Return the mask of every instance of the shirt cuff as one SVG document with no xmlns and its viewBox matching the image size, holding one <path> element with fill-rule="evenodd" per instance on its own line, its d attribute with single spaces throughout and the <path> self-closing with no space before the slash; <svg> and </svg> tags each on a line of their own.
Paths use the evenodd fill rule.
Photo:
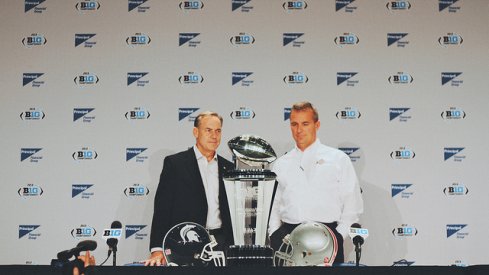
<svg viewBox="0 0 489 275">
<path fill-rule="evenodd" d="M 150 249 L 151 254 L 152 253 L 158 251 L 163 251 L 162 247 L 154 247 Z"/>
</svg>

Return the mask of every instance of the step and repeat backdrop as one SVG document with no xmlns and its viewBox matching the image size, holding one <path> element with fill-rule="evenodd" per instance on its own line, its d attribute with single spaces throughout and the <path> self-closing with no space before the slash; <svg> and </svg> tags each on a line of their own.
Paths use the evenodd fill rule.
<svg viewBox="0 0 489 275">
<path fill-rule="evenodd" d="M 192 135 L 193 120 L 200 111 L 213 110 L 224 116 L 223 140 L 218 152 L 230 160 L 231 155 L 226 143 L 233 137 L 246 133 L 258 135 L 270 142 L 279 157 L 294 146 L 289 127 L 290 106 L 295 102 L 309 100 L 318 108 L 321 122 L 319 137 L 323 143 L 341 149 L 350 156 L 359 178 L 365 203 L 361 224 L 371 232 L 364 246 L 362 262 L 368 265 L 459 265 L 488 264 L 489 190 L 487 106 L 489 99 L 487 85 L 489 69 L 489 2 L 482 0 L 299 0 L 295 1 L 275 0 L 7 0 L 0 2 L 0 114 L 2 156 L 0 160 L 1 252 L 0 264 L 48 264 L 58 251 L 71 248 L 84 239 L 98 240 L 98 248 L 94 253 L 99 263 L 106 257 L 108 248 L 100 235 L 115 219 L 123 224 L 123 236 L 119 243 L 118 263 L 122 264 L 144 259 L 149 255 L 149 238 L 154 197 L 164 157 L 192 146 L 195 141 Z M 347 260 L 354 260 L 352 245 L 347 241 Z"/>
</svg>

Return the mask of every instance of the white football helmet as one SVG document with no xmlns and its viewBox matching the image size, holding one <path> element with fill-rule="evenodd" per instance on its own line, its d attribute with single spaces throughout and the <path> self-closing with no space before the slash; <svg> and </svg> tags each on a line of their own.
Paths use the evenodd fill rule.
<svg viewBox="0 0 489 275">
<path fill-rule="evenodd" d="M 171 266 L 207 266 L 212 261 L 215 266 L 225 266 L 225 257 L 223 251 L 214 251 L 213 249 L 217 244 L 213 236 L 209 235 L 205 228 L 196 223 L 190 222 L 186 222 L 175 225 L 168 231 L 164 238 L 162 247 L 167 264 Z"/>
<path fill-rule="evenodd" d="M 338 245 L 336 237 L 330 228 L 323 224 L 315 222 L 307 222 L 296 227 L 291 233 L 284 237 L 283 242 L 278 251 L 275 252 L 274 261 L 275 266 L 331 266 L 336 256 L 338 249 Z"/>
</svg>

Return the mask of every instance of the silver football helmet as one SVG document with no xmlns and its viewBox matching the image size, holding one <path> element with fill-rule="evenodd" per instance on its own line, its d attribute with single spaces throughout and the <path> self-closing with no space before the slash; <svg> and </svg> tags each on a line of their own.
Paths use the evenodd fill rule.
<svg viewBox="0 0 489 275">
<path fill-rule="evenodd" d="M 296 227 L 291 233 L 284 237 L 283 242 L 278 251 L 275 252 L 274 261 L 275 266 L 331 266 L 336 256 L 338 249 L 338 245 L 336 237 L 330 228 L 323 224 L 315 222 L 307 222 Z"/>
</svg>

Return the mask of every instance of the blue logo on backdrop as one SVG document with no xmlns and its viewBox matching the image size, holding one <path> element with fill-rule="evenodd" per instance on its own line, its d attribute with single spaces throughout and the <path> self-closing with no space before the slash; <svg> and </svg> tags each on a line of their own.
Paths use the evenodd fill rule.
<svg viewBox="0 0 489 275">
<path fill-rule="evenodd" d="M 43 190 L 40 186 L 32 184 L 27 184 L 27 185 L 18 189 L 18 193 L 20 197 L 26 198 L 33 197 L 38 197 L 42 195 L 43 194 Z"/>
<path fill-rule="evenodd" d="M 149 111 L 142 107 L 135 107 L 134 109 L 129 111 L 125 113 L 125 118 L 129 120 L 142 120 L 147 119 L 151 116 L 150 115 Z"/>
<path fill-rule="evenodd" d="M 46 12 L 46 7 L 39 7 L 40 4 L 46 1 L 44 0 L 25 0 L 25 13 L 33 9 L 33 12 L 36 13 L 43 13 L 45 10 Z"/>
<path fill-rule="evenodd" d="M 250 0 L 231 0 L 232 7 L 232 11 L 236 11 L 237 9 L 241 9 L 241 12 L 248 12 L 252 10 L 253 8 L 254 7 L 247 4 L 252 1 Z"/>
<path fill-rule="evenodd" d="M 356 108 L 352 107 L 345 107 L 344 110 L 341 110 L 336 113 L 336 117 L 339 119 L 357 119 L 361 117 L 361 114 Z"/>
<path fill-rule="evenodd" d="M 95 228 L 82 224 L 80 226 L 75 228 L 71 230 L 71 234 L 73 238 L 78 239 L 90 238 L 96 235 L 96 231 Z"/>
<path fill-rule="evenodd" d="M 463 73 L 461 72 L 442 72 L 441 75 L 441 81 L 442 85 L 449 83 L 454 87 L 459 87 L 463 82 L 463 80 L 459 79 L 454 79 L 458 77 Z"/>
<path fill-rule="evenodd" d="M 337 45 L 341 47 L 345 45 L 354 45 L 359 43 L 359 39 L 355 34 L 351 33 L 343 33 L 343 34 L 336 37 L 335 36 L 334 43 Z"/>
<path fill-rule="evenodd" d="M 387 9 L 392 10 L 390 11 L 405 10 L 409 10 L 411 7 L 411 5 L 409 1 L 399 0 L 395 1 L 391 1 L 386 4 Z"/>
<path fill-rule="evenodd" d="M 182 10 L 199 10 L 203 8 L 204 7 L 204 3 L 201 1 L 183 1 L 179 3 L 179 8 Z"/>
<path fill-rule="evenodd" d="M 200 35 L 200 33 L 179 33 L 179 46 L 181 46 L 188 43 L 188 47 L 196 47 L 202 42 L 199 40 L 195 39 L 196 37 Z"/>
<path fill-rule="evenodd" d="M 352 87 L 356 86 L 359 82 L 358 80 L 351 80 L 354 76 L 358 74 L 357 72 L 337 72 L 337 87 L 346 81 L 346 86 L 348 86 Z"/>
<path fill-rule="evenodd" d="M 284 121 L 286 121 L 290 119 L 291 109 L 290 107 L 285 107 L 284 110 Z"/>
<path fill-rule="evenodd" d="M 459 0 L 439 0 L 439 10 L 440 12 L 448 8 L 448 12 L 452 12 L 454 13 L 460 10 L 460 7 L 458 6 L 452 6 Z"/>
<path fill-rule="evenodd" d="M 447 238 L 451 237 L 451 236 L 455 235 L 457 239 L 463 239 L 470 234 L 467 232 L 459 232 L 463 229 L 469 225 L 467 224 L 447 224 L 446 227 L 447 234 Z"/>
<path fill-rule="evenodd" d="M 93 184 L 72 184 L 72 198 L 74 198 L 78 196 L 80 196 L 81 199 L 90 199 L 94 194 L 94 192 L 86 192 L 87 190 L 93 186 Z"/>
<path fill-rule="evenodd" d="M 45 74 L 43 73 L 23 73 L 23 86 L 26 86 L 27 84 L 31 83 L 32 87 L 38 88 L 42 85 L 46 83 L 45 82 L 41 80 L 36 80 L 43 75 Z"/>
<path fill-rule="evenodd" d="M 72 155 L 72 158 L 75 160 L 93 160 L 97 158 L 98 157 L 98 153 L 96 151 L 92 150 L 91 150 L 87 147 L 82 147 L 79 151 L 75 151 Z"/>
<path fill-rule="evenodd" d="M 452 185 L 450 186 L 448 186 L 443 189 L 443 193 L 448 196 L 463 196 L 467 195 L 469 191 L 467 187 L 462 184 L 458 183 L 452 183 Z"/>
<path fill-rule="evenodd" d="M 137 162 L 143 163 L 144 161 L 148 159 L 148 156 L 142 153 L 148 149 L 146 148 L 126 148 L 126 162 L 127 162 L 133 159 Z"/>
<path fill-rule="evenodd" d="M 129 12 L 135 9 L 136 7 L 138 12 L 145 12 L 151 8 L 148 6 L 143 6 L 141 5 L 148 1 L 149 0 L 128 0 L 128 10 Z"/>
<path fill-rule="evenodd" d="M 413 82 L 414 81 L 413 77 L 409 74 L 402 72 L 398 72 L 398 73 L 393 75 L 388 78 L 389 83 L 394 84 L 409 84 Z"/>
<path fill-rule="evenodd" d="M 78 11 L 95 11 L 99 9 L 100 7 L 100 5 L 98 1 L 84 0 L 86 1 L 81 1 L 76 4 L 75 7 Z"/>
<path fill-rule="evenodd" d="M 147 72 L 128 72 L 127 75 L 127 86 L 128 86 L 136 82 L 136 86 L 139 87 L 143 87 L 149 83 L 149 80 L 142 80 L 142 78 L 146 76 L 149 73 Z"/>
<path fill-rule="evenodd" d="M 241 83 L 241 86 L 245 87 L 249 87 L 254 81 L 247 78 L 254 73 L 252 72 L 232 72 L 232 85 L 234 85 L 240 83 Z"/>
<path fill-rule="evenodd" d="M 184 85 L 191 84 L 199 84 L 203 82 L 204 80 L 203 76 L 197 73 L 193 72 L 189 72 L 186 74 L 181 75 L 178 79 L 180 83 Z"/>
<path fill-rule="evenodd" d="M 20 114 L 20 118 L 23 120 L 41 120 L 45 118 L 45 113 L 41 110 L 37 108 L 29 108 L 29 110 L 25 111 Z"/>
<path fill-rule="evenodd" d="M 124 194 L 128 197 L 143 197 L 148 195 L 150 191 L 149 190 L 146 186 L 139 184 L 134 184 L 131 186 L 129 186 L 124 189 Z"/>
<path fill-rule="evenodd" d="M 25 47 L 30 48 L 34 46 L 41 46 L 46 44 L 47 43 L 47 39 L 42 35 L 40 34 L 34 33 L 29 36 L 25 37 L 22 39 L 22 43 Z"/>
<path fill-rule="evenodd" d="M 295 47 L 300 47 L 306 42 L 303 40 L 297 40 L 305 34 L 303 33 L 283 33 L 283 46 L 286 46 L 292 42 L 292 46 Z"/>
<path fill-rule="evenodd" d="M 405 259 L 402 259 L 396 262 L 393 262 L 393 265 L 391 266 L 410 266 L 414 264 L 416 262 L 414 261 L 409 261 Z"/>
<path fill-rule="evenodd" d="M 355 154 L 360 148 L 358 147 L 339 147 L 338 149 L 342 151 L 343 152 L 348 155 L 351 161 L 354 162 L 358 161 L 360 158 L 360 156 Z"/>
<path fill-rule="evenodd" d="M 336 7 L 336 11 L 338 11 L 344 8 L 345 10 L 345 12 L 349 12 L 351 13 L 358 8 L 355 6 L 351 6 L 351 3 L 355 1 L 356 0 L 335 0 Z"/>
<path fill-rule="evenodd" d="M 401 194 L 401 198 L 410 198 L 413 194 L 414 192 L 405 191 L 413 185 L 411 184 L 392 184 L 391 187 L 391 193 L 392 197 L 394 197 L 400 194 Z"/>
<path fill-rule="evenodd" d="M 459 153 L 465 149 L 465 147 L 445 147 L 444 150 L 444 161 L 446 161 L 452 158 L 453 158 L 453 161 L 458 162 L 460 162 L 466 158 L 465 154 L 464 156 Z"/>
<path fill-rule="evenodd" d="M 406 147 L 401 147 L 397 150 L 395 150 L 390 153 L 390 157 L 393 159 L 403 160 L 408 159 L 413 159 L 415 156 L 416 155 L 414 151 Z"/>
<path fill-rule="evenodd" d="M 307 83 L 309 79 L 308 78 L 304 73 L 296 72 L 291 73 L 293 74 L 286 75 L 283 79 L 284 82 L 288 84 L 302 84 Z"/>
<path fill-rule="evenodd" d="M 418 230 L 415 227 L 407 225 L 408 224 L 402 224 L 402 225 L 392 230 L 392 234 L 396 237 L 413 237 L 417 235 L 418 234 Z"/>
<path fill-rule="evenodd" d="M 405 115 L 406 112 L 410 110 L 410 108 L 404 108 L 400 107 L 402 108 L 389 108 L 389 120 L 391 121 L 397 118 L 399 118 L 398 121 L 403 122 L 407 122 L 407 120 L 411 119 L 411 116 L 409 115 Z"/>
<path fill-rule="evenodd" d="M 19 225 L 19 239 L 27 235 L 29 240 L 35 240 L 39 237 L 42 235 L 39 233 L 33 233 L 36 229 L 40 227 L 40 225 Z"/>
<path fill-rule="evenodd" d="M 397 47 L 405 47 L 410 42 L 403 39 L 404 38 L 409 34 L 407 33 L 388 33 L 387 36 L 387 46 L 391 46 L 392 44 L 396 43 Z"/>
<path fill-rule="evenodd" d="M 438 41 L 440 45 L 445 46 L 449 46 L 460 45 L 463 43 L 463 39 L 460 35 L 453 33 L 447 33 L 446 35 L 439 37 Z"/>
<path fill-rule="evenodd" d="M 302 0 L 298 0 L 300 1 L 287 1 L 282 4 L 283 8 L 288 11 L 297 10 L 303 10 L 307 8 L 307 2 Z"/>
<path fill-rule="evenodd" d="M 74 122 L 81 118 L 84 118 L 81 120 L 85 123 L 91 123 L 95 118 L 95 116 L 87 116 L 87 114 L 88 114 L 94 110 L 96 109 L 94 108 L 74 108 L 73 111 L 73 120 Z"/>
<path fill-rule="evenodd" d="M 230 117 L 233 119 L 253 119 L 256 115 L 254 111 L 249 108 L 244 107 L 240 107 L 239 110 L 234 111 L 230 113 Z"/>
<path fill-rule="evenodd" d="M 188 117 L 188 121 L 192 121 L 193 122 L 195 120 L 196 116 L 192 116 L 196 111 L 200 109 L 201 108 L 179 108 L 178 111 L 178 120 L 181 121 L 186 118 Z"/>
<path fill-rule="evenodd" d="M 140 33 L 135 33 L 135 34 L 126 38 L 126 42 L 127 44 L 132 46 L 147 45 L 151 42 L 151 38 L 147 35 Z"/>
<path fill-rule="evenodd" d="M 82 86 L 88 86 L 93 85 L 98 83 L 99 81 L 100 80 L 98 76 L 89 72 L 84 72 L 83 74 L 76 77 L 74 79 L 75 84 Z"/>
<path fill-rule="evenodd" d="M 149 234 L 145 233 L 141 233 L 141 231 L 148 225 L 126 225 L 125 228 L 125 233 L 126 239 L 134 235 L 136 240 L 143 240 Z"/>
<path fill-rule="evenodd" d="M 91 48 L 98 42 L 92 41 L 87 41 L 92 38 L 97 34 L 75 34 L 75 47 L 77 47 L 82 44 L 84 44 L 84 47 L 87 48 Z"/>
<path fill-rule="evenodd" d="M 43 149 L 41 148 L 21 148 L 21 162 L 27 159 L 29 159 L 30 162 L 32 162 L 36 163 L 43 159 L 43 156 L 42 156 L 37 153 Z"/>
<path fill-rule="evenodd" d="M 255 42 L 255 38 L 251 35 L 244 33 L 239 33 L 239 34 L 234 36 L 230 38 L 230 42 L 234 45 L 250 45 L 254 43 Z"/>
<path fill-rule="evenodd" d="M 454 107 L 450 107 L 449 110 L 446 110 L 441 113 L 441 117 L 444 119 L 449 120 L 455 119 L 454 120 L 464 119 L 466 116 L 466 115 L 465 111 L 460 108 Z"/>
</svg>

